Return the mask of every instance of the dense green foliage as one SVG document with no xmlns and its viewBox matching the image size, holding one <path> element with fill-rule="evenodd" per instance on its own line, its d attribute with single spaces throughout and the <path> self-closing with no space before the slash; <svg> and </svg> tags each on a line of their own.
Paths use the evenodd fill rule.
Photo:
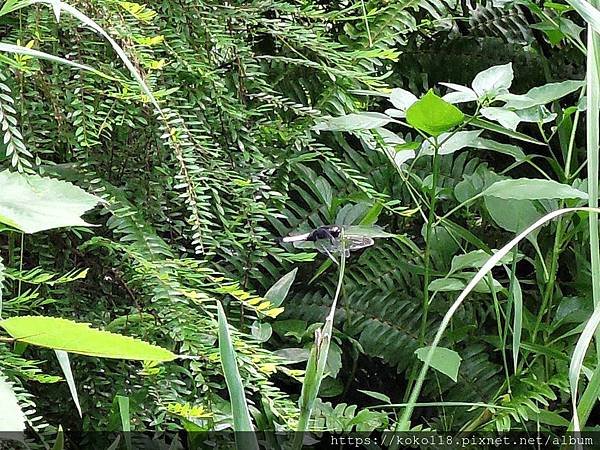
<svg viewBox="0 0 600 450">
<path fill-rule="evenodd" d="M 531 224 L 558 209 L 597 206 L 597 163 L 587 107 L 596 97 L 589 67 L 586 84 L 585 20 L 569 4 L 510 1 L 242 1 L 162 0 L 144 4 L 114 0 L 30 1 L 6 0 L 0 12 L 0 120 L 4 140 L 0 146 L 0 300 L 0 400 L 23 412 L 32 445 L 53 444 L 58 428 L 92 430 L 203 430 L 228 429 L 293 430 L 299 428 L 366 431 L 389 429 L 476 430 L 541 429 L 559 433 L 571 425 L 574 386 L 582 393 L 581 426 L 600 426 L 588 417 L 599 393 L 592 388 L 600 372 L 600 361 L 580 336 L 588 322 L 591 336 L 599 293 L 592 290 L 595 264 L 593 210 L 573 210 L 541 224 L 485 269 L 490 256 Z M 344 225 L 371 235 L 375 244 L 353 253 L 322 254 L 311 248 L 280 243 L 278 238 L 328 224 Z M 409 408 L 383 405 L 409 402 Z M 47 332 L 29 337 L 31 329 Z"/>
</svg>

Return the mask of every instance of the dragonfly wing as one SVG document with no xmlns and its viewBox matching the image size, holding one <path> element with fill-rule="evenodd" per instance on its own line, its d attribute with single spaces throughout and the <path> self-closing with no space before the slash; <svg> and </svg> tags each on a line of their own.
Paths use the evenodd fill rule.
<svg viewBox="0 0 600 450">
<path fill-rule="evenodd" d="M 345 236 L 348 242 L 347 249 L 351 251 L 360 249 L 374 245 L 374 241 L 372 238 L 365 236 L 354 235 Z"/>
</svg>

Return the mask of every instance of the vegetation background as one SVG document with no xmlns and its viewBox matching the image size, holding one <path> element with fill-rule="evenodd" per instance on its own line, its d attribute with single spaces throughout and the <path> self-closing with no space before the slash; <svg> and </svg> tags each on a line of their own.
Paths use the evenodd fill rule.
<svg viewBox="0 0 600 450">
<path fill-rule="evenodd" d="M 261 430 L 432 430 L 440 432 L 538 429 L 559 434 L 568 429 L 600 427 L 595 403 L 600 392 L 600 359 L 590 346 L 600 308 L 596 211 L 576 209 L 597 206 L 598 68 L 596 57 L 600 12 L 585 1 L 468 0 L 244 1 L 159 0 L 146 4 L 114 0 L 6 0 L 0 11 L 0 121 L 4 138 L 0 148 L 0 266 L 1 294 L 0 397 L 22 413 L 31 446 L 53 446 L 58 430 L 116 430 L 191 431 L 255 428 Z M 122 356 L 85 334 L 78 343 L 31 341 L 9 320 L 23 316 L 60 317 L 142 340 L 170 350 L 167 356 L 150 347 Z M 280 237 L 328 224 L 375 229 L 375 245 L 345 257 L 278 243 Z M 67 214 L 75 202 L 91 227 L 74 220 L 48 225 L 49 216 Z M 494 252 L 538 219 L 541 225 L 503 253 Z M 73 322 L 50 322 L 50 328 L 67 331 Z M 43 184 L 50 178 L 61 180 L 60 187 Z M 572 211 L 547 216 L 568 206 Z"/>
</svg>

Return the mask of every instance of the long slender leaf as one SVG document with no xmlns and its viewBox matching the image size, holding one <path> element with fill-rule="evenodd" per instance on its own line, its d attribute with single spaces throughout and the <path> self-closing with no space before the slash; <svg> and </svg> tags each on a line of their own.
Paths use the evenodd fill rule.
<svg viewBox="0 0 600 450">
<path fill-rule="evenodd" d="M 62 64 L 78 69 L 88 71 L 107 79 L 115 81 L 117 79 L 89 66 L 82 64 L 40 51 L 26 47 L 12 44 L 0 43 L 0 52 L 10 53 L 24 55 L 32 57 Z"/>
<path fill-rule="evenodd" d="M 472 125 L 486 130 L 495 132 L 521 141 L 543 146 L 546 146 L 546 144 L 531 137 L 525 134 L 511 130 L 510 130 L 492 122 L 478 118 L 466 118 Z"/>
<path fill-rule="evenodd" d="M 411 417 L 434 353 L 441 339 L 453 316 L 466 298 L 483 279 L 492 268 L 497 264 L 518 244 L 532 232 L 552 220 L 560 216 L 577 211 L 596 212 L 600 212 L 597 208 L 582 207 L 578 208 L 566 208 L 557 210 L 547 214 L 528 227 L 495 253 L 476 274 L 447 311 L 443 318 L 428 352 L 426 356 L 422 367 L 409 397 L 408 404 L 401 417 L 395 431 L 406 431 L 409 429 Z"/>
<path fill-rule="evenodd" d="M 247 402 L 245 395 L 241 377 L 239 371 L 235 352 L 229 331 L 227 320 L 221 303 L 217 301 L 218 318 L 219 352 L 231 403 L 234 426 L 234 431 L 236 431 L 236 444 L 240 450 L 251 449 L 258 449 L 258 443 L 254 434 Z"/>
<path fill-rule="evenodd" d="M 62 350 L 55 350 L 55 353 L 60 366 L 65 376 L 65 379 L 67 383 L 72 397 L 80 417 L 82 417 L 82 412 L 75 383 L 72 372 L 69 358 L 68 353 Z"/>
</svg>

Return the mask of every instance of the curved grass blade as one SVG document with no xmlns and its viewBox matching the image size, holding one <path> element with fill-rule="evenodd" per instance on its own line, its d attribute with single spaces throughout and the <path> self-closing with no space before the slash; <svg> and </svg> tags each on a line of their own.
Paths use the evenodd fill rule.
<svg viewBox="0 0 600 450">
<path fill-rule="evenodd" d="M 454 315 L 465 299 L 492 269 L 498 263 L 518 244 L 527 237 L 530 233 L 554 219 L 560 216 L 570 213 L 579 211 L 594 212 L 599 213 L 600 209 L 587 207 L 581 207 L 577 208 L 567 208 L 556 210 L 547 214 L 528 227 L 495 253 L 481 268 L 472 279 L 450 307 L 444 316 L 424 361 L 423 365 L 411 392 L 407 406 L 396 426 L 396 431 L 405 431 L 409 429 L 411 417 L 416 404 L 435 350 L 439 344 L 444 333 Z"/>
</svg>

